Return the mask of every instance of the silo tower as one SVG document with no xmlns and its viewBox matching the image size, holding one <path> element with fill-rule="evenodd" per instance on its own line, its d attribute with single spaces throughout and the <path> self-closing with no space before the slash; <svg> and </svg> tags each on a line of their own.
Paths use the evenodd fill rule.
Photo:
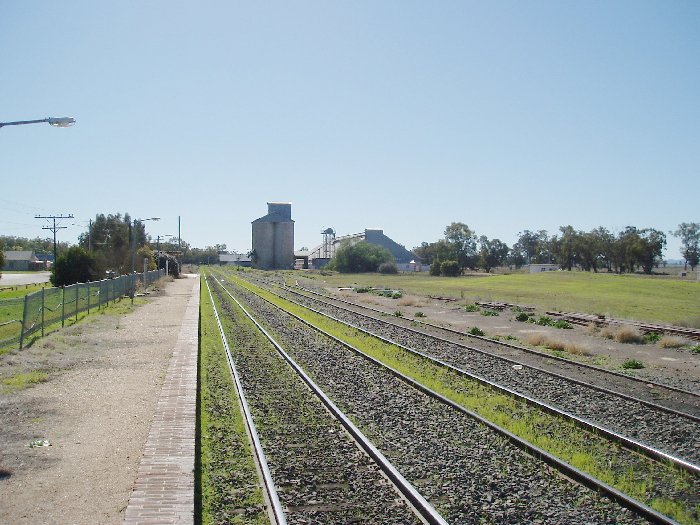
<svg viewBox="0 0 700 525">
<path fill-rule="evenodd" d="M 333 258 L 333 249 L 335 238 L 335 232 L 332 228 L 328 228 L 321 232 L 323 236 L 323 241 L 322 245 L 321 258 L 328 259 Z"/>
<path fill-rule="evenodd" d="M 295 264 L 294 249 L 294 222 L 291 218 L 291 203 L 285 202 L 268 202 L 268 214 L 252 222 L 252 246 L 254 257 L 253 263 L 255 267 L 268 270 L 273 269 L 293 269 Z"/>
</svg>

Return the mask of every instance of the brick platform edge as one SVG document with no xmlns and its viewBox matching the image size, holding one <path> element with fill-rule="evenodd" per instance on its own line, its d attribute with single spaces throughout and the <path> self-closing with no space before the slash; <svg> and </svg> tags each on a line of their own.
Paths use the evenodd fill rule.
<svg viewBox="0 0 700 525">
<path fill-rule="evenodd" d="M 194 524 L 194 483 L 198 331 L 199 305 L 199 278 L 197 278 L 185 314 L 158 400 L 154 417 L 139 467 L 138 474 L 124 517 L 123 525 Z"/>
</svg>

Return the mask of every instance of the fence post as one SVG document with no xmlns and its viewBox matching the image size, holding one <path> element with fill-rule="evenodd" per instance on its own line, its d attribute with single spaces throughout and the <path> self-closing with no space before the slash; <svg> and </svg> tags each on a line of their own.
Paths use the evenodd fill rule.
<svg viewBox="0 0 700 525">
<path fill-rule="evenodd" d="M 42 296 L 41 315 L 42 319 L 41 332 L 42 337 L 44 337 L 44 329 L 45 313 L 44 315 L 45 309 L 45 289 L 46 288 L 42 287 L 42 291 L 41 298 Z"/>
<path fill-rule="evenodd" d="M 75 299 L 76 297 L 75 306 L 75 321 L 78 322 L 79 299 L 80 283 L 77 283 L 76 290 Z"/>
<path fill-rule="evenodd" d="M 61 303 L 62 311 L 61 319 L 62 327 L 64 327 L 65 315 L 65 286 L 63 286 L 62 289 L 62 299 Z M 42 331 L 43 329 L 43 313 L 42 315 Z M 42 309 L 43 307 L 43 293 L 42 295 Z M 43 330 L 42 332 L 42 337 L 43 335 Z"/>
<path fill-rule="evenodd" d="M 27 313 L 28 293 L 24 298 L 24 304 L 22 320 L 21 327 L 20 336 L 19 349 L 23 349 L 24 332 L 25 324 Z"/>
<path fill-rule="evenodd" d="M 90 312 L 90 282 L 88 282 L 87 285 L 87 313 L 89 316 Z"/>
</svg>

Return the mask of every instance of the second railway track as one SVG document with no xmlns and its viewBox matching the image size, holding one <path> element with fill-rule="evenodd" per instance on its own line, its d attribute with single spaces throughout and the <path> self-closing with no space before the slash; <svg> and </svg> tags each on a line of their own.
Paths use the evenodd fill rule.
<svg viewBox="0 0 700 525">
<path fill-rule="evenodd" d="M 421 490 L 453 523 L 475 523 L 461 514 L 463 504 L 473 512 L 480 507 L 487 508 L 481 516 L 501 516 L 494 523 L 519 522 L 538 522 L 532 516 L 538 515 L 543 523 L 606 522 L 605 513 L 583 518 L 562 517 L 573 511 L 564 503 L 560 510 L 555 503 L 550 509 L 552 515 L 538 514 L 539 503 L 534 503 L 529 488 L 519 487 L 514 496 L 506 494 L 491 482 L 485 490 L 482 482 L 478 487 L 465 488 L 464 473 L 468 472 L 488 480 L 500 479 L 505 472 L 519 471 L 524 460 L 517 453 L 509 450 L 503 459 L 507 466 L 497 467 L 498 462 L 485 448 L 482 431 L 465 431 L 467 423 L 461 417 L 456 424 L 452 412 L 436 426 L 426 423 L 424 429 L 417 426 L 415 420 L 424 417 L 420 402 L 406 400 L 405 384 L 398 392 L 386 388 L 394 379 L 375 377 L 376 372 L 368 372 L 359 364 L 364 361 L 334 352 L 333 357 L 329 353 L 334 344 L 317 342 L 318 336 L 308 336 L 298 323 L 280 319 L 280 314 L 248 291 L 238 290 L 266 322 L 271 324 L 283 339 L 288 338 L 298 358 L 308 366 L 330 392 L 342 399 L 351 396 L 350 404 L 359 394 L 350 393 L 359 387 L 364 396 L 375 396 L 380 402 L 368 417 L 370 432 L 387 451 L 387 455 L 403 466 Z M 472 446 L 486 454 L 483 463 L 473 464 L 474 457 L 467 459 L 471 433 L 475 433 L 478 444 Z M 551 473 L 535 480 L 531 478 L 524 484 L 537 492 L 549 483 Z M 448 440 L 437 447 L 439 452 L 421 450 L 421 444 L 426 445 L 435 443 L 434 432 Z M 393 414 L 395 429 L 392 424 L 381 425 L 394 410 L 399 411 L 404 406 L 406 421 L 402 421 L 399 413 Z M 530 502 L 530 514 L 523 515 L 524 504 L 517 504 L 520 495 Z M 618 510 L 618 522 L 625 519 L 626 513 Z M 513 489 L 513 479 L 503 484 Z M 350 413 L 356 418 L 361 417 L 351 408 Z M 534 501 L 539 501 L 543 494 L 538 494 Z M 505 503 L 507 508 L 497 508 Z M 584 501 L 592 501 L 585 495 Z M 592 506 L 600 509 L 597 502 Z"/>
</svg>

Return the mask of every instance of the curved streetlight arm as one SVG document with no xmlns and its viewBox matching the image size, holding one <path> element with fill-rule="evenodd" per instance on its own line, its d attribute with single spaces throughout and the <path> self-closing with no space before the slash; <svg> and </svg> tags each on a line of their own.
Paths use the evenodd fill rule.
<svg viewBox="0 0 700 525">
<path fill-rule="evenodd" d="M 48 123 L 55 127 L 68 127 L 72 126 L 76 122 L 74 118 L 70 117 L 47 117 L 49 118 L 34 120 L 19 121 L 7 122 L 0 122 L 0 128 L 5 126 L 16 125 L 20 125 L 40 123 Z"/>
</svg>

